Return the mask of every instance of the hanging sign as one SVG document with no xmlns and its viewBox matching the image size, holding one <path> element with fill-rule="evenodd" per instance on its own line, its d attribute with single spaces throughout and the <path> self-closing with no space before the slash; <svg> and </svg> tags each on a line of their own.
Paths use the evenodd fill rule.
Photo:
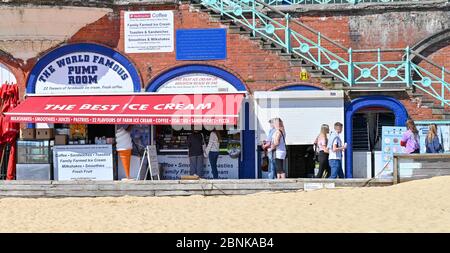
<svg viewBox="0 0 450 253">
<path fill-rule="evenodd" d="M 35 87 L 35 94 L 78 94 L 101 93 L 116 93 L 133 92 L 134 88 L 133 81 L 130 73 L 127 68 L 117 61 L 105 55 L 91 52 L 74 52 L 57 58 L 46 65 L 37 76 Z"/>
<path fill-rule="evenodd" d="M 124 12 L 125 53 L 147 53 L 170 52 L 174 52 L 174 19 L 172 11 L 134 11 L 130 12 Z"/>
</svg>

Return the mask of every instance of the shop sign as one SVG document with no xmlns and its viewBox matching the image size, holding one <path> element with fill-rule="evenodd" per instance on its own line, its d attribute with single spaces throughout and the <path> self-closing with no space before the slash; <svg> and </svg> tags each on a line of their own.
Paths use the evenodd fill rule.
<svg viewBox="0 0 450 253">
<path fill-rule="evenodd" d="M 158 161 L 161 165 L 162 169 L 162 179 L 177 180 L 182 177 L 180 176 L 189 175 L 189 158 L 186 153 L 186 155 L 158 155 Z M 239 159 L 234 159 L 227 155 L 219 155 L 218 162 L 217 161 L 219 179 L 239 179 L 239 174 L 238 163 Z M 206 178 L 212 178 L 211 167 L 207 158 L 204 158 L 204 165 L 203 176 Z"/>
<path fill-rule="evenodd" d="M 98 53 L 88 52 L 74 52 L 57 58 L 46 65 L 37 76 L 35 87 L 35 94 L 73 94 L 106 93 L 115 93 L 134 92 L 133 80 L 126 66 L 107 56 Z"/>
<path fill-rule="evenodd" d="M 406 127 L 398 127 L 382 126 L 382 164 L 383 164 L 382 168 L 384 168 L 383 172 L 379 171 L 375 171 L 375 175 L 379 178 L 391 178 L 393 175 L 393 155 L 399 153 L 404 153 L 404 147 L 401 146 L 400 143 L 404 132 L 406 132 Z"/>
<path fill-rule="evenodd" d="M 175 124 L 179 125 L 190 124 L 221 124 L 236 124 L 240 108 L 244 95 L 230 93 L 228 94 L 214 94 L 202 95 L 198 94 L 184 95 L 137 95 L 133 96 L 127 95 L 103 96 L 32 96 L 28 98 L 11 112 L 6 113 L 12 122 L 31 122 L 35 123 L 44 122 L 49 123 L 76 124 L 159 124 L 166 125 Z"/>
<path fill-rule="evenodd" d="M 185 74 L 170 80 L 165 83 L 158 88 L 157 93 L 177 94 L 181 94 L 204 93 L 202 94 L 211 93 L 225 93 L 236 92 L 237 90 L 233 85 L 226 81 L 216 76 L 202 73 L 193 73 L 189 74 Z"/>
<path fill-rule="evenodd" d="M 113 154 L 111 145 L 68 145 L 66 146 L 55 146 L 53 152 L 53 157 L 55 172 L 55 180 L 113 180 Z"/>
<path fill-rule="evenodd" d="M 170 52 L 174 52 L 174 17 L 172 11 L 134 11 L 130 12 L 125 12 L 124 15 L 125 53 L 147 53 Z"/>
</svg>

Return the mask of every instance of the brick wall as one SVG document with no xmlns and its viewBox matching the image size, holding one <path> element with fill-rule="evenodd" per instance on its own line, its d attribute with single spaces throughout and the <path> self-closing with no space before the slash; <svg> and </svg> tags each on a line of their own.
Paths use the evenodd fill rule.
<svg viewBox="0 0 450 253">
<path fill-rule="evenodd" d="M 417 14 L 415 19 L 411 18 L 407 19 L 408 14 L 384 14 L 380 16 L 372 15 L 361 16 L 343 15 L 323 15 L 299 17 L 296 18 L 346 47 L 360 48 L 375 47 L 402 47 L 416 42 L 431 34 L 442 27 L 442 20 L 447 15 L 440 12 L 434 14 L 437 21 L 433 24 L 425 22 L 426 15 Z M 275 53 L 261 48 L 258 42 L 250 40 L 244 35 L 227 33 L 227 60 L 221 60 L 202 62 L 223 68 L 233 73 L 245 83 L 249 91 L 262 90 L 268 90 L 292 84 L 300 83 L 299 77 L 300 67 L 291 65 Z M 123 53 L 123 10 L 150 10 L 161 9 L 174 10 L 175 24 L 175 29 L 190 28 L 208 28 L 227 27 L 222 24 L 210 20 L 208 14 L 190 9 L 189 4 L 169 5 L 144 5 L 131 7 L 123 6 L 114 7 L 114 12 L 105 16 L 81 29 L 67 41 L 70 43 L 83 42 L 99 43 L 110 47 Z M 135 54 L 126 55 L 135 65 L 142 78 L 142 83 L 146 86 L 153 79 L 165 71 L 176 66 L 194 63 L 187 61 L 176 61 L 174 52 L 172 53 Z M 12 59 L 6 55 L 0 55 L 0 60 L 14 72 L 20 84 L 24 85 L 27 76 L 38 58 L 32 59 L 25 63 Z M 407 98 L 400 98 L 414 119 L 432 119 L 431 109 L 418 108 L 416 103 Z M 450 69 L 449 62 L 450 48 L 447 47 L 430 56 L 432 60 Z M 384 36 L 387 26 L 392 23 L 399 23 L 393 26 L 395 34 L 388 38 Z M 310 85 L 320 86 L 319 81 L 311 78 Z M 312 36 L 297 26 L 293 27 L 307 36 Z M 330 48 L 339 52 L 333 45 L 329 44 Z M 400 24 L 402 20 L 410 22 L 406 24 Z M 386 15 L 390 15 L 391 20 L 386 20 Z M 373 35 L 378 33 L 378 37 Z"/>
</svg>

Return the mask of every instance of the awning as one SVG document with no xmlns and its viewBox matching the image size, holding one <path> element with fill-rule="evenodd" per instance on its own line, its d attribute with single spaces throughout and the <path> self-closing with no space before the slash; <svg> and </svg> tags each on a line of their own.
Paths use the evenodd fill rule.
<svg viewBox="0 0 450 253">
<path fill-rule="evenodd" d="M 129 95 L 101 95 L 59 96 L 29 96 L 13 110 L 5 114 L 14 122 L 36 123 L 89 124 L 142 124 L 165 125 L 185 125 L 194 124 L 215 125 L 236 124 L 244 93 L 222 94 L 203 94 L 175 95 L 148 93 Z"/>
</svg>

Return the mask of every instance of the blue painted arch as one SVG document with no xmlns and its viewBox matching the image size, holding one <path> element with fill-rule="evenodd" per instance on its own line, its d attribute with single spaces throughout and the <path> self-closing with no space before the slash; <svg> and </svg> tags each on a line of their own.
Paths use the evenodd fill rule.
<svg viewBox="0 0 450 253">
<path fill-rule="evenodd" d="M 383 96 L 364 96 L 353 100 L 351 103 L 346 106 L 345 113 L 345 140 L 348 145 L 348 147 L 345 152 L 345 170 L 346 168 L 345 175 L 346 178 L 353 178 L 353 154 L 352 145 L 353 117 L 356 112 L 363 109 L 370 107 L 382 107 L 390 110 L 394 113 L 395 117 L 395 126 L 405 126 L 406 121 L 408 118 L 408 113 L 403 104 L 396 99 L 391 97 Z"/>
<path fill-rule="evenodd" d="M 108 47 L 96 44 L 88 43 L 76 43 L 74 44 L 69 44 L 58 48 L 51 51 L 42 57 L 35 65 L 31 71 L 27 81 L 27 93 L 35 94 L 35 86 L 39 75 L 44 68 L 50 63 L 58 58 L 68 54 L 80 52 L 81 53 L 86 52 L 95 53 L 106 56 L 114 60 L 124 67 L 130 74 L 134 87 L 134 92 L 141 92 L 141 82 L 140 77 L 133 63 L 120 53 Z"/>
<path fill-rule="evenodd" d="M 203 64 L 194 64 L 190 65 L 186 65 L 175 67 L 164 72 L 151 81 L 146 88 L 146 92 L 155 92 L 166 82 L 182 75 L 196 73 L 200 73 L 212 75 L 220 78 L 226 81 L 236 88 L 239 91 L 247 91 L 245 84 L 238 78 L 236 76 L 225 70 L 217 67 Z M 242 157 L 239 161 L 239 178 L 244 179 L 250 179 L 258 177 L 255 170 L 256 167 L 255 160 L 256 153 L 255 138 L 255 132 L 251 127 L 250 114 L 252 109 L 250 103 L 245 100 L 240 111 L 244 113 L 244 128 L 241 132 L 242 146 Z"/>
<path fill-rule="evenodd" d="M 235 87 L 239 91 L 247 91 L 246 87 L 241 80 L 231 73 L 223 69 L 214 66 L 202 64 L 194 64 L 190 65 L 185 65 L 176 67 L 168 70 L 158 76 L 153 80 L 147 86 L 145 90 L 148 92 L 157 92 L 158 88 L 168 81 L 180 76 L 187 74 L 196 73 L 210 74 L 211 75 L 216 76 L 226 81 Z"/>
<path fill-rule="evenodd" d="M 322 88 L 310 85 L 298 84 L 293 84 L 295 85 L 290 85 L 277 88 L 276 91 L 310 91 L 319 90 L 323 90 Z"/>
</svg>

